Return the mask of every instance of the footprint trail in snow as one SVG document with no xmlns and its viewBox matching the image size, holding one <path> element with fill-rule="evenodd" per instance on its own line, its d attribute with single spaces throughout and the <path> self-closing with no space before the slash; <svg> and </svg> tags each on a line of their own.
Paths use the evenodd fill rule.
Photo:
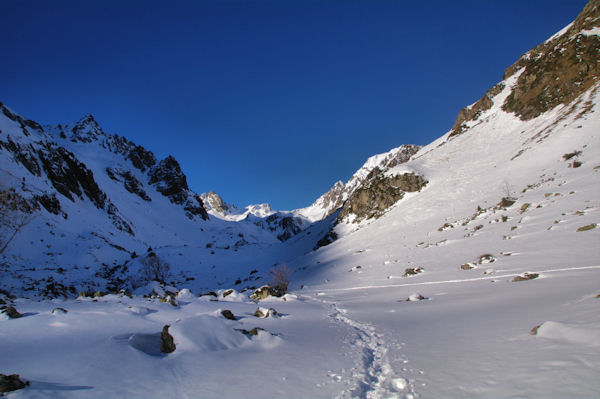
<svg viewBox="0 0 600 399">
<path fill-rule="evenodd" d="M 396 375 L 389 361 L 388 348 L 383 335 L 377 332 L 374 326 L 354 320 L 348 316 L 347 310 L 339 307 L 336 303 L 323 300 L 317 300 L 331 308 L 333 312 L 328 315 L 336 323 L 340 323 L 350 328 L 353 333 L 347 340 L 347 344 L 360 351 L 361 355 L 360 361 L 352 369 L 351 380 L 346 388 L 338 395 L 336 399 L 346 399 L 355 398 L 374 399 L 395 398 L 412 399 L 416 397 L 413 382 Z"/>
</svg>

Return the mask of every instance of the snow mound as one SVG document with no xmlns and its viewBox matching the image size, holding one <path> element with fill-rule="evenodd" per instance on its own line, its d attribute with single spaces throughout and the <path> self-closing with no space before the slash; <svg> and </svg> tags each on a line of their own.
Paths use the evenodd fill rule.
<svg viewBox="0 0 600 399">
<path fill-rule="evenodd" d="M 537 328 L 537 336 L 553 340 L 574 344 L 596 347 L 600 347 L 600 325 L 585 325 L 566 323 L 551 321 L 547 321 Z"/>
<path fill-rule="evenodd" d="M 176 353 L 184 351 L 193 352 L 212 352 L 233 349 L 241 346 L 249 341 L 245 336 L 234 329 L 230 322 L 212 315 L 201 315 L 183 320 L 171 326 L 169 332 L 174 338 L 175 343 L 177 347 Z"/>
</svg>

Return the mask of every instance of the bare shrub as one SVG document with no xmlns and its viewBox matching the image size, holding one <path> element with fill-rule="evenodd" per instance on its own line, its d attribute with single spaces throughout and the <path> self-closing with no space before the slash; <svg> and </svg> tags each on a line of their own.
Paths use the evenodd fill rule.
<svg viewBox="0 0 600 399">
<path fill-rule="evenodd" d="M 170 265 L 165 261 L 159 257 L 153 252 L 152 251 L 141 260 L 143 266 L 142 271 L 144 278 L 148 281 L 157 281 L 165 284 L 165 281 L 168 276 L 170 269 Z"/>
<path fill-rule="evenodd" d="M 0 254 L 2 254 L 13 239 L 22 228 L 29 224 L 34 217 L 33 212 L 36 210 L 30 205 L 28 201 L 12 188 L 8 189 L 0 189 Z"/>
<path fill-rule="evenodd" d="M 509 182 L 505 179 L 503 179 L 502 184 L 502 190 L 505 198 L 512 198 L 512 195 L 513 189 Z"/>
<path fill-rule="evenodd" d="M 287 293 L 290 280 L 291 271 L 286 264 L 281 264 L 272 268 L 270 271 L 271 280 L 270 284 L 271 290 L 271 294 L 275 296 L 281 296 Z"/>
</svg>

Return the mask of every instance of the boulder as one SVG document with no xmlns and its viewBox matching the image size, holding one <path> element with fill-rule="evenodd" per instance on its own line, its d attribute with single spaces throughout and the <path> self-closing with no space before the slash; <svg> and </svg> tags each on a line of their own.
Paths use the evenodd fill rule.
<svg viewBox="0 0 600 399">
<path fill-rule="evenodd" d="M 415 293 L 411 295 L 404 301 L 410 301 L 408 302 L 425 300 L 429 298 L 427 298 L 418 293 Z"/>
<path fill-rule="evenodd" d="M 226 309 L 227 310 L 223 310 L 221 313 L 222 316 L 229 320 L 236 320 L 236 318 L 235 316 L 230 310 Z"/>
<path fill-rule="evenodd" d="M 257 289 L 250 295 L 250 299 L 258 301 L 261 300 L 265 299 L 269 296 L 271 295 L 271 289 L 268 285 L 264 285 Z"/>
<path fill-rule="evenodd" d="M 10 306 L 6 307 L 0 312 L 6 314 L 9 318 L 14 319 L 22 317 L 22 314 L 17 311 L 13 306 Z"/>
<path fill-rule="evenodd" d="M 17 390 L 22 389 L 29 385 L 29 382 L 25 381 L 25 382 L 21 380 L 19 375 L 17 374 L 10 375 L 0 374 L 0 393 L 3 393 Z M 3 396 L 5 395 L 0 395 Z"/>
<path fill-rule="evenodd" d="M 421 267 L 418 267 L 414 268 L 406 268 L 404 273 L 402 277 L 406 277 L 416 275 L 422 273 L 424 270 L 425 269 Z"/>
<path fill-rule="evenodd" d="M 264 318 L 271 317 L 269 316 L 274 317 L 278 316 L 278 312 L 273 308 L 266 309 L 264 308 L 259 308 L 261 307 L 257 308 L 254 314 L 255 317 Z"/>
<path fill-rule="evenodd" d="M 536 278 L 540 276 L 539 275 L 538 273 L 525 273 L 521 276 L 515 276 L 512 281 L 513 282 L 517 282 L 531 280 Z"/>
<path fill-rule="evenodd" d="M 176 349 L 176 345 L 175 345 L 173 337 L 169 334 L 168 330 L 170 326 L 169 325 L 165 325 L 162 330 L 161 335 L 161 346 L 160 351 L 163 353 L 171 353 L 175 351 Z"/>
<path fill-rule="evenodd" d="M 256 327 L 249 331 L 244 329 L 237 329 L 235 330 L 239 331 L 245 335 L 250 336 L 257 336 L 260 330 L 261 331 L 266 331 L 262 328 L 260 327 Z"/>
</svg>

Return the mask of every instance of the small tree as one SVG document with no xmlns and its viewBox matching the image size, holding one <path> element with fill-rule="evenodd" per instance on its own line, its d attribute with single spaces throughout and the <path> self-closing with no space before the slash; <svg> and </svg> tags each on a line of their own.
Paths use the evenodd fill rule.
<svg viewBox="0 0 600 399">
<path fill-rule="evenodd" d="M 505 179 L 503 179 L 502 184 L 502 190 L 505 198 L 512 198 L 512 187 L 509 182 Z"/>
<path fill-rule="evenodd" d="M 151 252 L 141 260 L 143 266 L 142 271 L 144 278 L 148 281 L 156 281 L 164 283 L 169 273 L 170 269 L 170 265 L 165 261 L 159 257 L 153 252 Z"/>
<path fill-rule="evenodd" d="M 28 201 L 24 198 L 12 188 L 8 189 L 0 189 L 0 254 L 2 254 L 10 243 L 15 237 L 19 231 L 23 229 L 26 225 L 30 223 L 34 216 L 33 213 L 36 210 L 30 205 Z"/>
<path fill-rule="evenodd" d="M 271 294 L 275 296 L 281 296 L 287 293 L 290 280 L 291 271 L 286 264 L 281 264 L 272 268 L 270 271 L 271 280 L 270 284 L 271 290 Z"/>
</svg>

